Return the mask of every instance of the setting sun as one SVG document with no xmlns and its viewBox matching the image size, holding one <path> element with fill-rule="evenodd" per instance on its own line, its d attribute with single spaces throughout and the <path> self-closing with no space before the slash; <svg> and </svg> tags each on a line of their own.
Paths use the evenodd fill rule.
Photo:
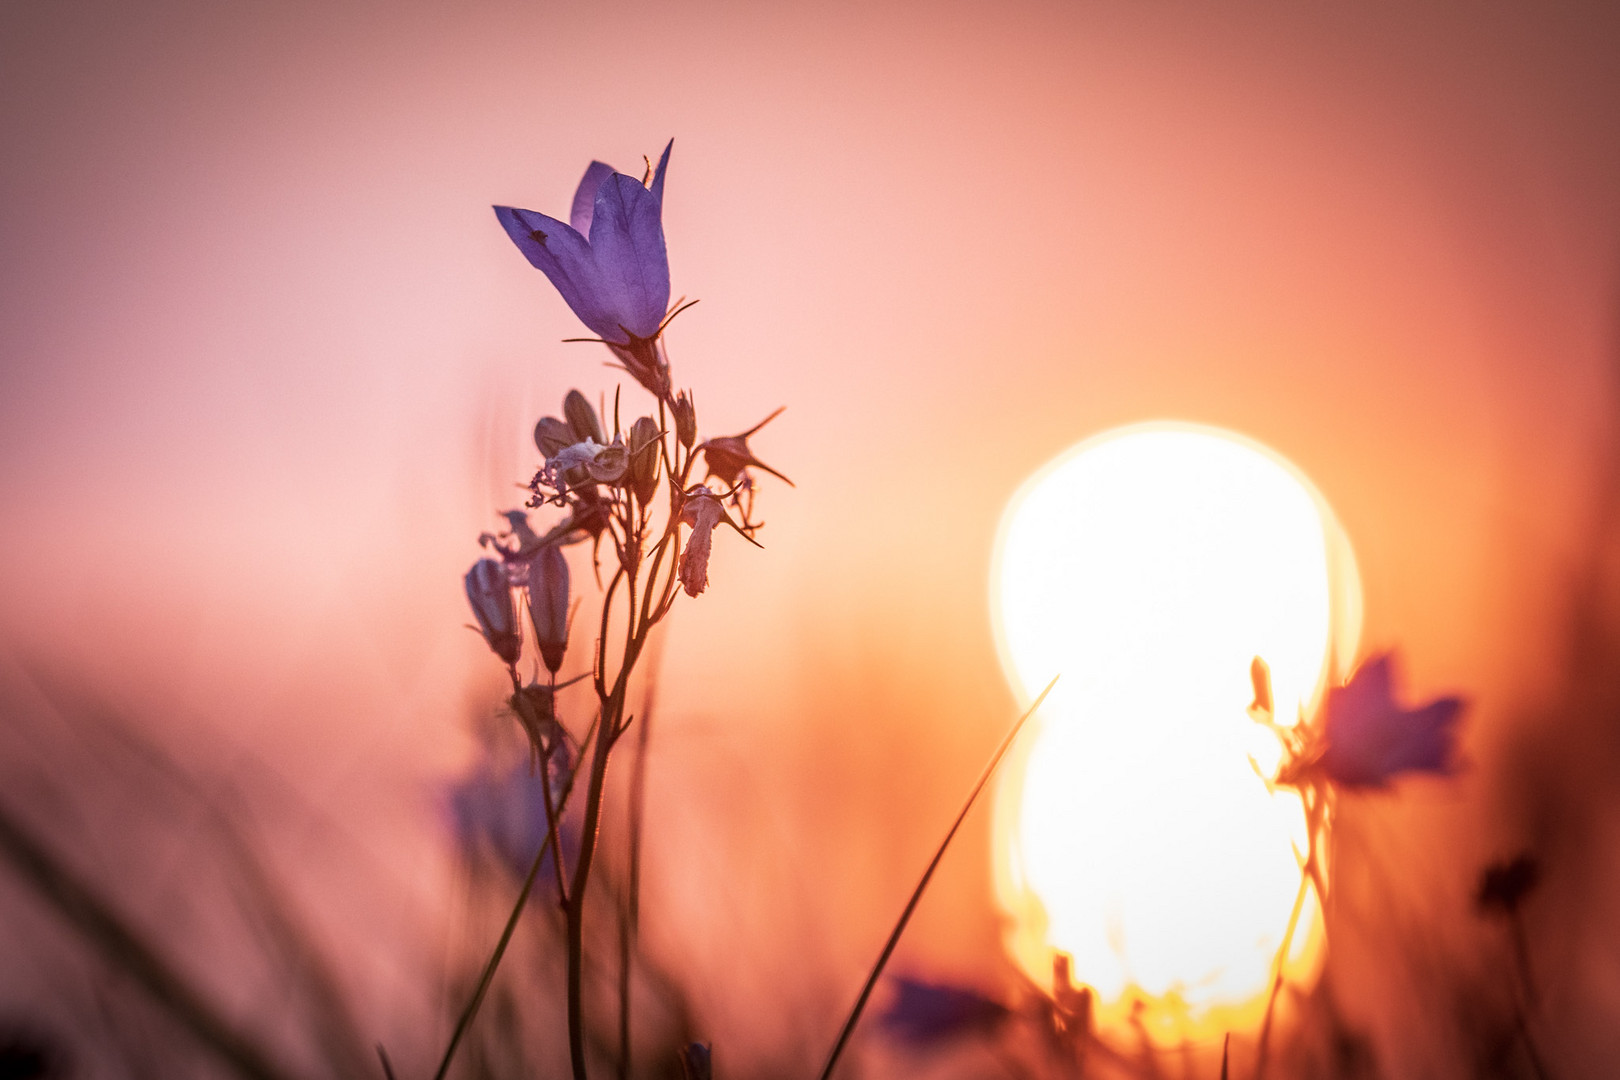
<svg viewBox="0 0 1620 1080">
<path fill-rule="evenodd" d="M 1157 1041 L 1201 1040 L 1255 1025 L 1299 884 L 1305 833 L 1297 796 L 1270 792 L 1258 773 L 1274 775 L 1279 753 L 1275 737 L 1248 717 L 1250 660 L 1258 654 L 1270 663 L 1279 722 L 1289 723 L 1320 694 L 1332 670 L 1345 671 L 1360 628 L 1360 587 L 1351 551 L 1324 500 L 1295 468 L 1265 448 L 1232 432 L 1156 423 L 1108 432 L 1067 451 L 1024 485 L 1003 517 L 992 576 L 992 609 L 1004 667 L 1021 697 L 1028 701 L 1056 673 L 1061 680 L 1001 778 L 994 848 L 998 894 L 1009 916 L 1008 947 L 1017 964 L 1039 985 L 1050 986 L 1055 952 L 1072 954 L 1074 978 L 1096 990 L 1102 1024 L 1119 1023 L 1140 1000 L 1143 1021 Z M 1311 897 L 1290 951 L 1289 973 L 1307 977 L 1318 961 L 1317 911 Z"/>
</svg>

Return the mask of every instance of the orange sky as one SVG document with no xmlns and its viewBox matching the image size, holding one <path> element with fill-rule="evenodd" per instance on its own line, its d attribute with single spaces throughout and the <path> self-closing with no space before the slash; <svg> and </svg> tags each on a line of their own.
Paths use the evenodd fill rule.
<svg viewBox="0 0 1620 1080">
<path fill-rule="evenodd" d="M 804 964 L 805 998 L 849 984 L 1012 707 L 990 643 L 986 590 L 990 547 L 1003 503 L 1027 474 L 1066 447 L 1112 424 L 1167 417 L 1230 426 L 1275 447 L 1313 478 L 1345 522 L 1366 579 L 1369 647 L 1402 646 L 1414 694 L 1463 689 L 1478 701 L 1475 756 L 1548 679 L 1573 563 L 1587 535 L 1620 328 L 1620 19 L 1611 12 L 1469 4 L 1355 11 L 1276 5 L 716 4 L 162 6 L 160 13 L 72 3 L 7 6 L 0 21 L 0 659 L 67 663 L 87 684 L 162 716 L 163 737 L 262 756 L 390 857 L 423 842 L 427 783 L 468 759 L 468 719 L 499 687 L 464 612 L 459 576 L 535 461 L 528 428 L 573 385 L 595 396 L 613 383 L 566 308 L 496 227 L 491 202 L 560 213 L 592 156 L 628 169 L 675 137 L 665 213 L 675 292 L 703 299 L 668 334 L 678 382 L 696 388 L 705 432 L 726 435 L 787 404 L 754 446 L 799 485 L 766 491 L 764 552 L 719 538 L 711 593 L 676 610 L 663 684 L 664 752 L 652 788 L 675 828 L 727 868 L 769 843 L 797 853 L 737 888 L 738 919 L 668 947 L 705 956 L 704 933 L 740 935 L 759 960 L 736 977 L 765 985 Z M 982 822 L 947 868 L 917 927 L 918 954 L 977 971 L 993 938 Z M 738 1060 L 763 1060 L 778 1031 L 736 1034 Z M 833 1022 L 820 1003 L 793 1021 L 812 1042 Z M 431 875 L 416 899 L 436 911 Z"/>
</svg>

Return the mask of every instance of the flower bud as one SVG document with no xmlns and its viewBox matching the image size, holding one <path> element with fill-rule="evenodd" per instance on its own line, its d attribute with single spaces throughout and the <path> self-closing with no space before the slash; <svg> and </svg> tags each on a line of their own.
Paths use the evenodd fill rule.
<svg viewBox="0 0 1620 1080">
<path fill-rule="evenodd" d="M 569 390 L 564 402 L 564 414 L 574 434 L 574 441 L 591 440 L 598 444 L 606 444 L 607 440 L 604 434 L 595 410 L 581 392 L 577 390 Z"/>
<path fill-rule="evenodd" d="M 650 501 L 656 492 L 660 465 L 658 424 L 650 417 L 641 417 L 632 425 L 629 436 L 630 475 L 629 484 L 639 500 L 644 504 Z"/>
<path fill-rule="evenodd" d="M 565 558 L 557 545 L 546 545 L 530 564 L 527 583 L 527 592 L 530 614 L 542 659 L 551 674 L 556 674 L 562 664 L 568 637 L 569 589 L 569 569 Z"/>
<path fill-rule="evenodd" d="M 543 457 L 550 459 L 563 449 L 577 441 L 569 424 L 562 420 L 550 416 L 542 418 L 537 422 L 534 433 L 535 442 Z"/>
<path fill-rule="evenodd" d="M 489 647 L 508 665 L 514 665 L 520 656 L 521 646 L 506 567 L 500 561 L 485 558 L 475 563 L 465 576 L 465 588 L 476 619 Z"/>
<path fill-rule="evenodd" d="M 671 404 L 677 436 L 680 442 L 687 450 L 691 450 L 696 441 L 697 427 L 695 415 L 695 404 L 692 398 L 688 397 L 686 391 L 681 391 Z"/>
<path fill-rule="evenodd" d="M 1249 715 L 1256 720 L 1265 719 L 1269 721 L 1274 715 L 1273 694 L 1269 666 L 1263 658 L 1256 656 L 1252 659 L 1250 672 L 1254 698 L 1248 709 Z"/>
</svg>

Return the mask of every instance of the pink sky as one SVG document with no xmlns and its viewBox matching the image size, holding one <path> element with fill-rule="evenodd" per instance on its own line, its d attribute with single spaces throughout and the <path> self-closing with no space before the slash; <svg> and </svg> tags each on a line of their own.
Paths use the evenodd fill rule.
<svg viewBox="0 0 1620 1080">
<path fill-rule="evenodd" d="M 932 839 L 1010 715 L 986 614 L 989 551 L 1003 503 L 1029 473 L 1069 445 L 1112 425 L 1164 417 L 1232 426 L 1304 468 L 1341 514 L 1366 578 L 1369 647 L 1402 646 L 1414 694 L 1463 689 L 1478 702 L 1470 751 L 1488 767 L 1518 711 L 1554 680 L 1569 579 L 1588 538 L 1620 350 L 1620 18 L 1600 8 L 1457 4 L 1410 10 L 1253 5 L 975 4 L 168 4 L 158 7 L 8 4 L 0 20 L 0 659 L 67 663 L 89 685 L 162 717 L 162 738 L 266 759 L 389 859 L 427 842 L 428 784 L 468 759 L 468 721 L 499 689 L 464 609 L 459 577 L 535 462 L 528 428 L 574 385 L 595 396 L 613 383 L 566 308 L 496 227 L 491 202 L 561 213 L 591 157 L 630 171 L 674 136 L 665 214 L 675 291 L 703 299 L 668 335 L 679 383 L 696 387 L 706 433 L 727 434 L 786 404 L 755 449 L 799 484 L 765 493 L 763 552 L 719 538 L 710 593 L 676 611 L 663 682 L 666 747 L 653 793 L 721 866 L 773 838 L 800 854 L 737 895 L 739 920 L 671 948 L 700 955 L 738 934 L 759 959 L 735 978 L 775 986 L 783 966 L 804 965 L 806 999 L 853 983 Z M 982 821 L 944 873 L 916 931 L 918 955 L 977 972 L 993 939 Z M 1453 821 L 1491 803 L 1485 767 L 1438 816 Z M 739 1060 L 764 1060 L 776 1031 L 737 1035 Z M 812 1041 L 834 1022 L 820 1003 L 794 1021 Z M 828 947 L 795 960 L 774 933 Z M 432 869 L 412 901 L 437 911 Z"/>
</svg>

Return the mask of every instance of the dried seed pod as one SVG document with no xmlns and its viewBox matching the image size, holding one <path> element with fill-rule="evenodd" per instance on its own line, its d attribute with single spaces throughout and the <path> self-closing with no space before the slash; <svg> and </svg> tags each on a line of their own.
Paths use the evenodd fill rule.
<svg viewBox="0 0 1620 1080">
<path fill-rule="evenodd" d="M 568 639 L 569 571 L 565 557 L 556 545 L 546 545 L 530 564 L 526 588 L 531 618 L 542 659 L 549 671 L 555 676 L 562 663 Z"/>
<path fill-rule="evenodd" d="M 660 432 L 657 423 L 650 417 L 641 417 L 632 425 L 629 436 L 630 477 L 629 485 L 641 502 L 645 504 L 651 500 L 656 492 L 660 467 L 659 440 Z"/>
<path fill-rule="evenodd" d="M 535 442 L 543 457 L 550 459 L 563 449 L 576 442 L 572 427 L 566 422 L 556 417 L 543 417 L 537 422 L 534 433 Z"/>
<path fill-rule="evenodd" d="M 598 444 L 606 444 L 607 441 L 595 410 L 581 392 L 577 390 L 569 390 L 564 402 L 564 414 L 574 434 L 574 442 L 590 440 Z"/>
</svg>

